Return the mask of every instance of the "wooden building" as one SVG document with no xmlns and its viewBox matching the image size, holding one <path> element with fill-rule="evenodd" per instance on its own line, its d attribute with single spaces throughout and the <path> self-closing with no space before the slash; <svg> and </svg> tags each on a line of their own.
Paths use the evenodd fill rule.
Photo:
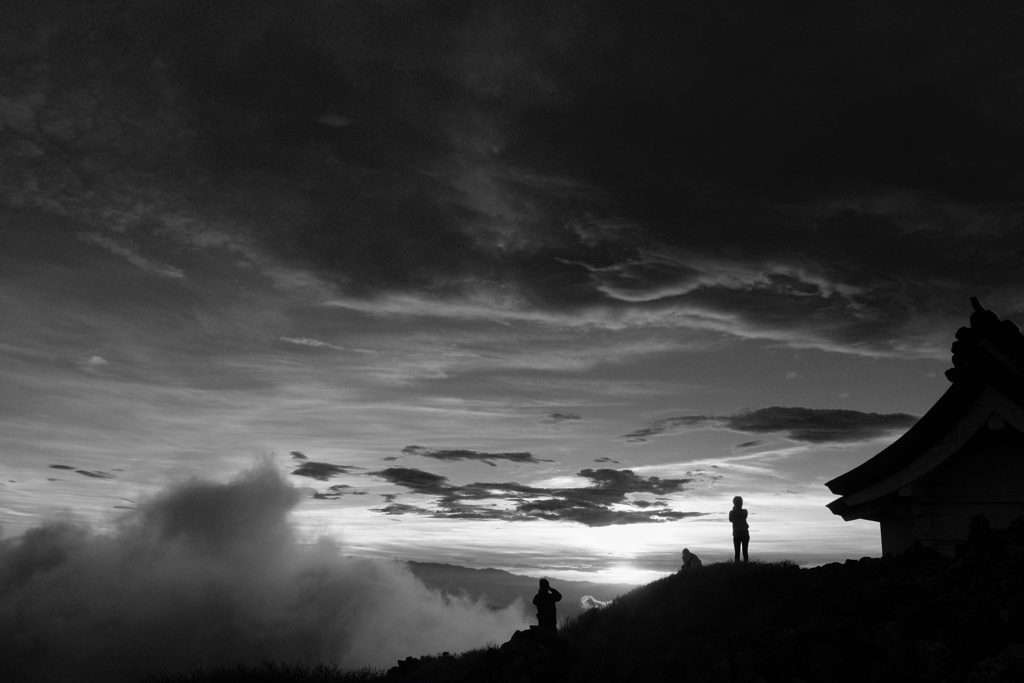
<svg viewBox="0 0 1024 683">
<path fill-rule="evenodd" d="M 1024 515 L 1024 337 L 1011 321 L 1002 321 L 972 297 L 971 327 L 959 328 L 953 347 L 953 367 L 945 373 L 952 384 L 936 403 L 903 436 L 868 461 L 825 484 L 840 497 L 827 507 L 845 520 L 863 519 L 880 522 L 883 554 L 899 554 L 917 542 L 951 555 L 957 545 L 965 542 L 972 518 L 984 514 L 993 528 L 1003 528 Z"/>
</svg>

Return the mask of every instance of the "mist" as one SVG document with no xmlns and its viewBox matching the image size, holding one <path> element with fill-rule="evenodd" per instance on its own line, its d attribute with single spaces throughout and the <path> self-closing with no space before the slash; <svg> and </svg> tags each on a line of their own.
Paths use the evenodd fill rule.
<svg viewBox="0 0 1024 683">
<path fill-rule="evenodd" d="M 31 683 L 57 681 L 133 681 L 148 674 L 181 672 L 189 667 L 258 662 L 269 659 L 310 664 L 334 662 L 339 668 L 389 667 L 399 658 L 448 651 L 456 652 L 504 640 L 527 623 L 521 604 L 497 612 L 465 598 L 444 596 L 427 588 L 399 563 L 344 557 L 340 544 L 329 538 L 301 544 L 290 516 L 302 495 L 265 461 L 227 483 L 193 480 L 171 487 L 122 515 L 111 532 L 100 532 L 70 518 L 31 529 L 19 537 L 0 541 L 0 679 Z"/>
<path fill-rule="evenodd" d="M 604 601 L 596 598 L 590 595 L 584 595 L 581 599 L 580 603 L 582 608 L 586 610 L 604 607 L 610 605 L 612 600 Z"/>
</svg>

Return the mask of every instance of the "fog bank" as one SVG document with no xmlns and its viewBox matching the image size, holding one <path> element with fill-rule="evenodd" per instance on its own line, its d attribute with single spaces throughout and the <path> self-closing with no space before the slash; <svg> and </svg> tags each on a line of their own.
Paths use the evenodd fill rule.
<svg viewBox="0 0 1024 683">
<path fill-rule="evenodd" d="M 386 667 L 406 656 L 467 649 L 504 640 L 527 623 L 520 604 L 496 613 L 479 604 L 430 591 L 400 564 L 343 557 L 338 543 L 326 538 L 312 545 L 299 543 L 289 515 L 301 496 L 269 463 L 260 464 L 227 484 L 195 480 L 169 488 L 121 517 L 113 533 L 102 533 L 70 520 L 36 527 L 17 538 L 0 540 L 0 679 L 31 683 L 55 681 L 133 681 L 146 674 L 182 671 L 192 663 L 204 666 L 274 659 L 312 664 L 333 661 L 341 668 Z"/>
</svg>

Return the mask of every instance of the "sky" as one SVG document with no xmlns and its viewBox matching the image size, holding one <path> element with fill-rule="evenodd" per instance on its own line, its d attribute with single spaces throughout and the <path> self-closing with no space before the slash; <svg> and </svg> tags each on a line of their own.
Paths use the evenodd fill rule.
<svg viewBox="0 0 1024 683">
<path fill-rule="evenodd" d="M 709 562 L 731 557 L 730 500 L 741 494 L 750 513 L 751 557 L 814 564 L 881 554 L 877 524 L 844 522 L 829 512 L 827 482 L 871 457 L 909 428 L 945 392 L 953 335 L 969 319 L 971 295 L 1003 317 L 1024 323 L 1022 204 L 1024 133 L 1024 9 L 1012 3 L 856 2 L 845 3 L 331 0 L 147 0 L 125 3 L 10 0 L 0 32 L 0 531 L 7 550 L 69 523 L 82 538 L 112 542 L 168 497 L 189 487 L 222 492 L 258 472 L 297 494 L 279 509 L 298 544 L 330 538 L 343 557 L 444 562 L 555 578 L 643 582 L 677 569 L 685 546 Z"/>
</svg>

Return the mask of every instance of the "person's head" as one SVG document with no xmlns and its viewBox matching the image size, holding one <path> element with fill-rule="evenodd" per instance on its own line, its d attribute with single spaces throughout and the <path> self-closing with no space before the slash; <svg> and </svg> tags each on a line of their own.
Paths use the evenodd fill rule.
<svg viewBox="0 0 1024 683">
<path fill-rule="evenodd" d="M 692 553 L 687 549 L 689 548 L 684 548 L 682 552 L 682 556 L 684 559 L 689 557 Z"/>
<path fill-rule="evenodd" d="M 733 503 L 734 507 L 739 508 L 741 508 L 743 504 L 743 498 L 740 496 L 735 496 L 733 499 Z"/>
<path fill-rule="evenodd" d="M 539 580 L 539 585 L 541 590 L 544 591 L 549 590 L 549 581 L 543 578 Z"/>
</svg>

